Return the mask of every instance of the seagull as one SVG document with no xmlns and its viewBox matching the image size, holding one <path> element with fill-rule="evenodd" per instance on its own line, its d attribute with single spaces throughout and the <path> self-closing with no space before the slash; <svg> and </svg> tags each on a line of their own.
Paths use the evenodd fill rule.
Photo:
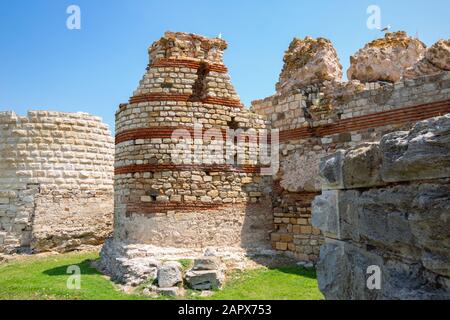
<svg viewBox="0 0 450 320">
<path fill-rule="evenodd" d="M 387 26 L 379 31 L 384 32 L 388 32 L 391 28 L 390 24 L 389 26 L 388 24 Z"/>
<path fill-rule="evenodd" d="M 219 33 L 218 38 L 221 39 L 222 39 L 222 33 Z"/>
</svg>

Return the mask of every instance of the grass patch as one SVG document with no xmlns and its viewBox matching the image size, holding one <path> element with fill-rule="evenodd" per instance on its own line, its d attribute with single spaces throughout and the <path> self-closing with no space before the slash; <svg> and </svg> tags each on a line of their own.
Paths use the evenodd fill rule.
<svg viewBox="0 0 450 320">
<path fill-rule="evenodd" d="M 49 300 L 132 300 L 151 299 L 139 294 L 143 287 L 136 290 L 136 294 L 131 295 L 120 291 L 114 283 L 91 266 L 91 262 L 98 259 L 98 253 L 71 253 L 46 257 L 31 257 L 0 265 L 0 299 Z M 316 276 L 314 271 L 293 267 L 272 269 L 263 268 L 241 272 L 232 272 L 223 290 L 214 292 L 212 296 L 205 299 L 227 300 L 256 299 L 292 300 L 307 299 L 323 299 L 322 295 L 317 288 Z M 67 288 L 67 280 L 71 275 L 67 273 L 67 268 L 74 265 L 79 266 L 81 271 L 81 290 L 71 290 Z M 185 259 L 180 262 L 185 270 L 189 269 L 192 264 L 192 260 Z M 187 299 L 200 299 L 199 295 L 188 291 Z"/>
<path fill-rule="evenodd" d="M 271 269 L 263 268 L 245 271 L 236 271 L 231 274 L 223 289 L 214 293 L 210 298 L 214 300 L 311 300 L 322 300 L 324 298 L 317 285 L 316 274 L 314 270 L 301 267 L 283 267 L 281 268 Z"/>
<path fill-rule="evenodd" d="M 192 269 L 193 264 L 193 260 L 191 259 L 181 259 L 177 261 L 181 264 L 182 268 L 182 271 L 185 272 L 189 270 L 191 267 Z"/>
<path fill-rule="evenodd" d="M 91 262 L 99 257 L 97 253 L 72 253 L 47 257 L 33 257 L 19 261 L 12 262 L 4 265 L 0 265 L 0 299 L 47 300 L 64 300 L 68 299 L 73 300 L 115 300 L 144 299 L 136 295 L 129 295 L 121 291 L 106 277 L 91 266 Z M 67 281 L 70 275 L 67 272 L 67 268 L 72 265 L 76 265 L 80 267 L 81 273 L 81 290 L 71 290 L 67 288 Z"/>
</svg>

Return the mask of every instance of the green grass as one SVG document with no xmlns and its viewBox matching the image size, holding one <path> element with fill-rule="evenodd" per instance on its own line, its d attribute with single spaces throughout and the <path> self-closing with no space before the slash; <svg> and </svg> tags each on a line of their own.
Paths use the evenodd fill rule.
<svg viewBox="0 0 450 320">
<path fill-rule="evenodd" d="M 189 259 L 181 259 L 177 261 L 181 264 L 182 268 L 183 273 L 184 272 L 190 269 L 193 265 L 193 260 Z"/>
<path fill-rule="evenodd" d="M 96 270 L 90 266 L 91 261 L 98 258 L 98 253 L 66 254 L 47 257 L 31 258 L 21 261 L 14 262 L 4 265 L 0 265 L 0 299 L 22 299 L 26 300 L 33 299 L 57 299 L 88 300 L 98 299 L 102 300 L 107 299 L 115 300 L 130 299 L 138 299 L 141 297 L 134 295 L 129 295 L 118 290 L 114 284 Z M 72 265 L 78 265 L 81 270 L 81 290 L 71 290 L 67 288 L 67 280 L 70 275 L 66 273 L 67 268 Z"/>
<path fill-rule="evenodd" d="M 264 268 L 240 272 L 234 272 L 224 286 L 223 290 L 217 292 L 209 298 L 215 300 L 310 300 L 320 300 L 324 298 L 317 286 L 316 274 L 314 270 L 310 270 L 299 267 L 281 267 L 283 268 L 270 269 Z"/>
<path fill-rule="evenodd" d="M 0 299 L 45 299 L 110 300 L 150 299 L 137 294 L 131 295 L 120 291 L 114 283 L 91 267 L 91 261 L 98 259 L 98 253 L 71 253 L 46 257 L 32 257 L 0 265 Z M 237 300 L 242 299 L 322 299 L 323 297 L 317 288 L 317 283 L 314 271 L 301 268 L 284 268 L 270 269 L 262 268 L 243 272 L 233 272 L 223 290 L 215 292 L 209 299 Z M 66 273 L 70 265 L 76 265 L 81 268 L 81 290 L 71 290 L 67 288 L 67 280 L 70 275 Z M 182 263 L 185 268 L 192 263 L 187 260 Z M 199 298 L 191 292 L 188 297 L 194 299 Z"/>
</svg>

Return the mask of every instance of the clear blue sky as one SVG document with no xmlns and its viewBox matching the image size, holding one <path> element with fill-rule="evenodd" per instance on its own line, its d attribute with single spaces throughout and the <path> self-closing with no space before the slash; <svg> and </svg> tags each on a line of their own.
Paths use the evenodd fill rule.
<svg viewBox="0 0 450 320">
<path fill-rule="evenodd" d="M 83 111 L 101 116 L 114 130 L 114 115 L 119 103 L 126 102 L 142 76 L 148 61 L 147 47 L 167 30 L 192 32 L 215 37 L 221 32 L 230 45 L 224 56 L 234 84 L 244 103 L 248 106 L 250 101 L 273 94 L 275 84 L 281 69 L 283 54 L 293 37 L 322 36 L 331 39 L 336 47 L 345 71 L 348 66 L 349 57 L 367 42 L 380 36 L 380 31 L 366 29 L 367 7 L 372 4 L 380 6 L 382 13 L 382 25 L 390 24 L 394 30 L 404 30 L 413 35 L 418 31 L 420 39 L 430 46 L 439 38 L 450 38 L 450 0 L 409 1 L 403 0 L 346 0 L 336 1 L 317 0 L 313 1 L 225 0 L 216 1 L 196 0 L 127 0 L 0 0 L 0 110 L 13 110 L 22 115 L 32 109 L 46 109 L 64 111 Z M 81 7 L 81 30 L 67 30 L 66 25 L 66 9 L 71 3 Z"/>
</svg>

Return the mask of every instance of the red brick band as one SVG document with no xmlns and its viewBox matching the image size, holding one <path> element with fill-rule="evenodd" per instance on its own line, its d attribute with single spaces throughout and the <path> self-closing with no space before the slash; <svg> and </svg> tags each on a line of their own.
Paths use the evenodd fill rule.
<svg viewBox="0 0 450 320">
<path fill-rule="evenodd" d="M 194 138 L 194 128 L 185 126 L 162 126 L 160 127 L 142 128 L 127 130 L 117 134 L 115 139 L 115 143 L 118 144 L 127 141 L 132 141 L 138 139 L 167 139 L 172 138 L 173 130 L 184 130 L 188 131 L 191 137 Z M 220 128 L 202 128 L 202 135 L 207 131 L 211 129 L 220 130 L 223 139 L 225 140 L 227 136 L 227 130 Z M 259 135 L 256 130 L 256 142 L 260 141 L 259 140 Z M 267 143 L 270 143 L 270 131 L 267 138 Z M 248 138 L 246 135 L 246 139 L 248 142 Z M 244 134 L 245 136 L 245 129 Z"/>
<path fill-rule="evenodd" d="M 177 67 L 181 68 L 182 67 L 194 69 L 198 69 L 202 63 L 206 63 L 204 62 L 186 59 L 179 59 L 161 58 L 154 62 L 149 65 L 149 68 L 168 67 Z M 228 71 L 225 65 L 221 64 L 211 63 L 207 63 L 208 71 L 220 73 L 227 73 Z"/>
<path fill-rule="evenodd" d="M 152 101 L 176 101 L 187 102 L 191 96 L 192 95 L 186 94 L 181 94 L 155 93 L 148 93 L 150 94 L 145 94 L 134 96 L 129 99 L 129 103 L 151 102 Z"/>
<path fill-rule="evenodd" d="M 309 127 L 305 127 L 289 130 L 280 131 L 280 141 L 285 141 L 297 139 L 303 139 L 313 137 L 319 137 L 365 129 L 381 127 L 388 125 L 415 122 L 444 114 L 450 113 L 450 100 L 438 102 L 402 108 L 356 117 L 341 120 L 333 124 L 313 128 Z"/>
<path fill-rule="evenodd" d="M 141 165 L 131 165 L 115 168 L 115 175 L 133 173 L 151 172 L 172 171 L 198 171 L 221 172 L 230 172 L 243 173 L 256 174 L 260 173 L 262 167 L 257 165 L 243 165 L 239 166 L 229 165 L 218 165 L 196 164 L 145 164 Z"/>
<path fill-rule="evenodd" d="M 235 207 L 240 204 L 214 203 L 209 203 L 197 201 L 195 202 L 154 202 L 146 203 L 142 202 L 134 203 L 126 203 L 126 208 L 127 213 L 136 214 L 146 214 L 163 213 L 169 211 L 204 211 L 222 209 L 220 208 Z"/>
<path fill-rule="evenodd" d="M 135 103 L 157 101 L 169 101 L 190 102 L 188 101 L 195 102 L 200 102 L 206 104 L 214 104 L 233 107 L 243 107 L 241 102 L 238 100 L 226 98 L 212 97 L 208 97 L 199 101 L 195 100 L 192 100 L 192 96 L 188 94 L 158 93 L 150 93 L 146 94 L 134 96 L 129 99 L 129 103 Z"/>
</svg>

